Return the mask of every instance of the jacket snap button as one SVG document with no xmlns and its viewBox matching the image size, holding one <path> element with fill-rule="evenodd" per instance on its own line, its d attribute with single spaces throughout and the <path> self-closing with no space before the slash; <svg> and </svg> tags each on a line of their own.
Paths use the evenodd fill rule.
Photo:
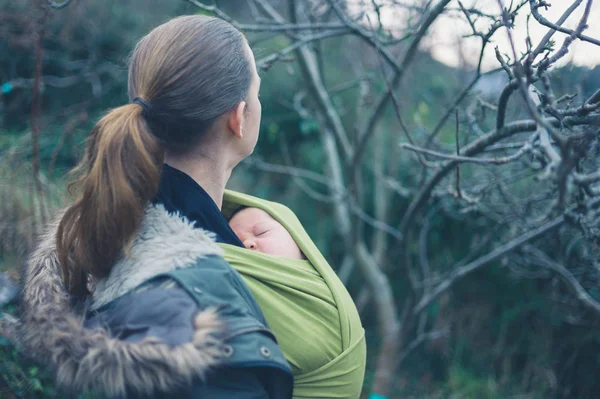
<svg viewBox="0 0 600 399">
<path fill-rule="evenodd" d="M 268 357 L 267 358 L 271 356 L 271 352 L 270 351 L 267 347 L 263 346 L 260 348 L 260 352 L 264 357 Z"/>
<path fill-rule="evenodd" d="M 229 345 L 225 344 L 224 346 L 223 344 L 222 350 L 223 354 L 225 357 L 229 357 L 233 355 L 234 349 Z"/>
<path fill-rule="evenodd" d="M 193 287 L 193 291 L 198 294 L 202 294 L 202 290 L 201 289 L 197 287 Z"/>
</svg>

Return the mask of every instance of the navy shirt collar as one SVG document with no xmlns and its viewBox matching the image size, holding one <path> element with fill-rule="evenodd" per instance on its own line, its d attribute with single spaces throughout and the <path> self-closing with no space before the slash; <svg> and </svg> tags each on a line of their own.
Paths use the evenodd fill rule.
<svg viewBox="0 0 600 399">
<path fill-rule="evenodd" d="M 157 204 L 162 204 L 169 212 L 173 213 L 177 212 L 189 219 L 190 221 L 195 222 L 195 227 L 204 229 L 215 233 L 217 242 L 220 242 L 243 247 L 242 243 L 230 227 L 227 220 L 216 204 L 207 192 L 192 178 L 182 171 L 168 165 L 164 164 L 160 180 L 158 192 L 152 203 Z"/>
</svg>

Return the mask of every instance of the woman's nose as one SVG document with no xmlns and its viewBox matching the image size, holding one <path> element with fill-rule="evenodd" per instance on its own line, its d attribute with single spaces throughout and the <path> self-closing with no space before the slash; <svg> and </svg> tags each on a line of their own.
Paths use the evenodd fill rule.
<svg viewBox="0 0 600 399">
<path fill-rule="evenodd" d="M 255 241 L 251 239 L 248 239 L 243 242 L 245 248 L 249 249 L 254 250 L 257 248 L 256 243 Z"/>
</svg>

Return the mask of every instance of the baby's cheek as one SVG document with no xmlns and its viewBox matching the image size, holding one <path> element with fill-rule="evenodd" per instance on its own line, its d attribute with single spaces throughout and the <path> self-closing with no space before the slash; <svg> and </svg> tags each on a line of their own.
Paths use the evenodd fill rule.
<svg viewBox="0 0 600 399">
<path fill-rule="evenodd" d="M 289 258 L 296 259 L 303 259 L 302 253 L 294 239 L 288 234 L 286 238 L 281 240 L 285 242 L 280 245 L 284 253 L 282 255 Z"/>
<path fill-rule="evenodd" d="M 261 240 L 260 248 L 261 252 L 263 252 L 269 254 L 277 255 L 282 251 L 283 247 L 277 238 L 273 236 L 269 237 L 266 237 Z"/>
</svg>

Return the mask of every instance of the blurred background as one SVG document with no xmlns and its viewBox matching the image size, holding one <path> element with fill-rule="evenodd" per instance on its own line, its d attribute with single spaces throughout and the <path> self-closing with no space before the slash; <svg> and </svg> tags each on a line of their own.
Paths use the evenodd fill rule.
<svg viewBox="0 0 600 399">
<path fill-rule="evenodd" d="M 485 0 L 212 0 L 65 0 L 0 0 L 0 373 L 0 398 L 56 398 L 50 374 L 21 352 L 13 328 L 18 319 L 18 271 L 37 234 L 58 207 L 68 203 L 67 174 L 81 156 L 84 142 L 92 126 L 108 109 L 127 103 L 127 57 L 138 39 L 154 27 L 177 15 L 201 13 L 227 19 L 245 33 L 253 49 L 261 77 L 262 127 L 256 152 L 235 170 L 229 187 L 288 205 L 296 214 L 355 299 L 367 332 L 368 361 L 363 398 L 596 398 L 599 392 L 600 352 L 599 171 L 600 91 L 600 4 L 591 1 Z"/>
</svg>

